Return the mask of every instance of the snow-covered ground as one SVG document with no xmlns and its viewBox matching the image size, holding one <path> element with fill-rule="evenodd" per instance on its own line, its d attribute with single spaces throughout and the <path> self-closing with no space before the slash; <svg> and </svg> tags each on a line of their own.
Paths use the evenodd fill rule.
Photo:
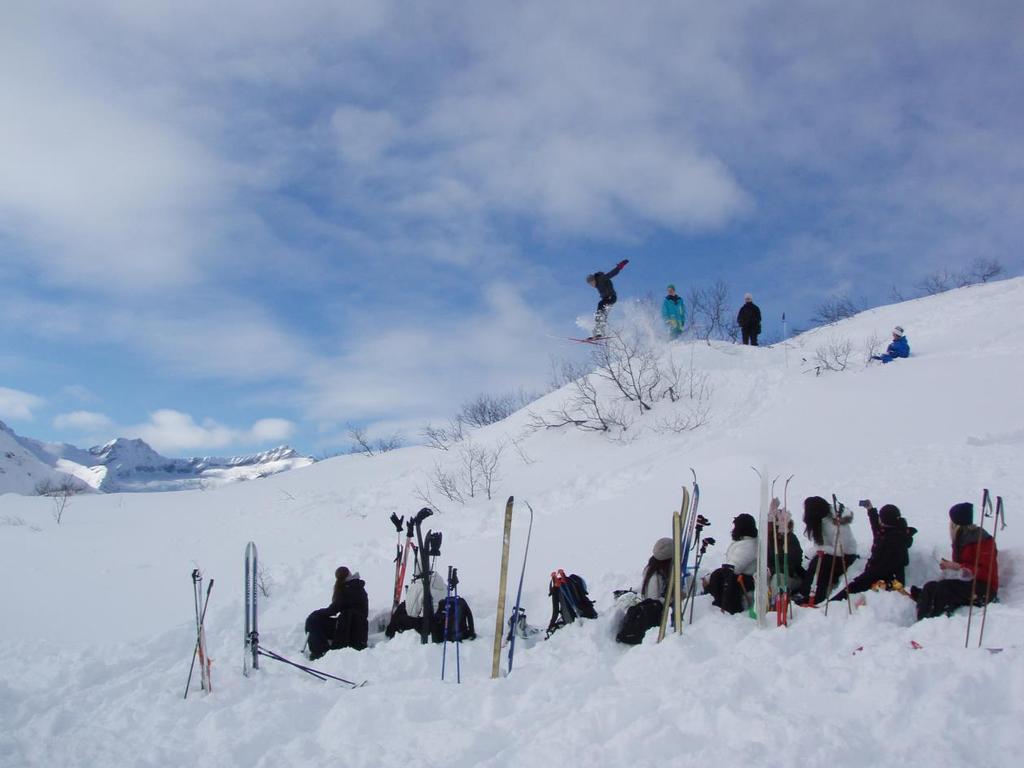
<svg viewBox="0 0 1024 768">
<path fill-rule="evenodd" d="M 1021 524 L 1024 417 L 1019 391 L 1024 374 L 1024 343 L 1017 329 L 1024 279 L 1015 279 L 881 308 L 768 349 L 685 341 L 665 348 L 682 365 L 708 374 L 708 424 L 690 432 L 663 429 L 693 404 L 661 402 L 616 440 L 571 428 L 530 430 L 527 411 L 473 434 L 475 444 L 487 448 L 507 440 L 494 500 L 477 497 L 464 506 L 446 503 L 430 522 L 445 535 L 439 567 L 458 566 L 462 592 L 474 610 L 480 640 L 462 645 L 462 685 L 440 682 L 441 646 L 421 646 L 411 632 L 363 651 L 333 651 L 317 664 L 329 672 L 370 683 L 349 691 L 268 660 L 250 679 L 242 675 L 242 553 L 250 538 L 258 544 L 270 593 L 260 613 L 263 644 L 298 659 L 305 614 L 329 602 L 335 566 L 346 564 L 366 578 L 372 613 L 390 608 L 395 532 L 387 517 L 415 513 L 436 465 L 452 467 L 458 456 L 418 446 L 375 457 L 345 456 L 262 480 L 200 492 L 76 497 L 57 527 L 47 498 L 0 496 L 0 766 L 127 766 L 474 765 L 942 765 L 1007 766 L 1019 763 L 1024 686 Z M 983 486 L 1004 497 L 1010 526 L 999 533 L 1002 600 L 987 613 L 985 650 L 963 649 L 966 613 L 915 623 L 912 602 L 898 594 L 870 593 L 858 611 L 798 609 L 790 628 L 761 630 L 747 617 L 722 615 L 702 597 L 684 634 L 630 648 L 616 644 L 612 589 L 636 585 L 654 539 L 666 534 L 691 466 L 700 474 L 703 510 L 719 543 L 706 558 L 707 570 L 721 562 L 733 516 L 758 508 L 758 480 L 751 466 L 793 478 L 788 500 L 795 512 L 807 494 L 896 504 L 918 530 L 907 581 L 917 585 L 938 575 L 937 558 L 949 554 L 947 508 L 962 499 L 979 503 Z M 557 567 L 586 577 L 601 618 L 563 628 L 548 641 L 517 649 L 515 672 L 505 680 L 489 680 L 503 507 L 509 493 L 537 511 L 523 597 L 531 624 L 543 627 L 549 615 L 548 574 Z M 190 572 L 197 564 L 215 580 L 207 622 L 215 692 L 182 697 L 194 640 Z M 872 335 L 885 342 L 896 323 L 906 328 L 914 356 L 890 365 L 863 365 L 863 349 Z M 849 370 L 815 375 L 816 352 L 852 343 Z M 517 504 L 513 528 L 513 588 L 526 531 L 525 506 Z M 853 524 L 863 555 L 871 541 L 861 510 Z M 562 389 L 528 409 L 543 415 L 567 396 Z"/>
</svg>

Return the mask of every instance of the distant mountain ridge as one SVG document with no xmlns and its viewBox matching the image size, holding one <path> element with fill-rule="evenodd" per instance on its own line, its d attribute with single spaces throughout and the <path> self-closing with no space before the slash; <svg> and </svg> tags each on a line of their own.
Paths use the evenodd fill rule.
<svg viewBox="0 0 1024 768">
<path fill-rule="evenodd" d="M 0 493 L 34 494 L 39 483 L 61 484 L 69 480 L 86 492 L 132 492 L 181 490 L 259 478 L 312 464 L 315 460 L 300 454 L 288 445 L 248 455 L 228 457 L 167 458 L 140 439 L 117 438 L 103 445 L 84 449 L 65 443 L 47 443 L 19 435 L 0 421 Z"/>
</svg>

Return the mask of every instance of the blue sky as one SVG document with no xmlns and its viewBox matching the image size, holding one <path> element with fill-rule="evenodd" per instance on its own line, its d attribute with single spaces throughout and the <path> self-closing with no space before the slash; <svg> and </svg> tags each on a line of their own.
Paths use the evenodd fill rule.
<svg viewBox="0 0 1024 768">
<path fill-rule="evenodd" d="M 170 455 L 235 453 L 290 442 L 313 455 L 345 447 L 348 421 L 412 436 L 423 422 L 444 419 L 475 393 L 543 386 L 552 356 L 577 352 L 550 337 L 575 333 L 574 318 L 592 311 L 595 296 L 582 277 L 626 257 L 632 263 L 617 281 L 621 300 L 725 279 L 737 302 L 751 290 L 766 316 L 766 335 L 777 334 L 782 311 L 798 326 L 834 292 L 885 304 L 893 284 L 907 290 L 932 269 L 962 267 L 979 256 L 1000 259 L 1012 275 L 1022 271 L 1020 222 L 1024 213 L 1024 44 L 1024 7 L 1015 2 L 533 3 L 367 1 L 78 3 L 13 1 L 0 10 L 0 94 L 8 116 L 0 125 L 0 418 L 23 434 L 90 445 L 117 435 L 140 436 Z"/>
</svg>

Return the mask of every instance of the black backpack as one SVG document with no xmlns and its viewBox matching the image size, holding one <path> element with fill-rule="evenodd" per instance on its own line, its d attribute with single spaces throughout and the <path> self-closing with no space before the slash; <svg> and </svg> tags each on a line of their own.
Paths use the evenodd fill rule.
<svg viewBox="0 0 1024 768">
<path fill-rule="evenodd" d="M 659 626 L 664 604 L 658 600 L 649 598 L 636 603 L 628 608 L 621 624 L 616 638 L 617 642 L 633 645 L 641 644 L 646 633 L 649 629 Z"/>
<path fill-rule="evenodd" d="M 448 629 L 448 641 L 473 640 L 476 636 L 472 613 L 468 604 L 463 597 L 440 597 L 433 619 L 431 630 L 433 642 L 440 643 L 445 641 L 445 625 L 449 619 L 447 613 L 451 612 L 451 623 Z"/>
<path fill-rule="evenodd" d="M 567 577 L 563 569 L 552 573 L 549 588 L 549 594 L 552 599 L 552 615 L 547 631 L 547 638 L 559 628 L 574 621 L 578 617 L 593 619 L 598 617 L 592 601 L 589 599 L 586 584 L 582 577 L 575 574 Z"/>
</svg>

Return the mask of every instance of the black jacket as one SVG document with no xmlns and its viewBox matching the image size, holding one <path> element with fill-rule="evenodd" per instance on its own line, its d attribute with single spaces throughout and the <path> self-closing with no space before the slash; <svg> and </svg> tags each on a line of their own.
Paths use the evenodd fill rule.
<svg viewBox="0 0 1024 768">
<path fill-rule="evenodd" d="M 737 324 L 750 332 L 761 333 L 761 313 L 759 307 L 752 302 L 745 302 L 737 314 Z"/>
<path fill-rule="evenodd" d="M 603 300 L 613 300 L 617 298 L 611 279 L 619 274 L 621 267 L 617 266 L 608 272 L 598 272 L 594 273 L 595 286 Z"/>
<path fill-rule="evenodd" d="M 850 583 L 849 592 L 854 593 L 867 590 L 877 581 L 890 582 L 894 580 L 905 582 L 905 568 L 909 562 L 909 552 L 916 529 L 906 525 L 906 521 L 900 518 L 901 525 L 890 527 L 881 526 L 878 519 L 878 512 L 874 509 L 868 509 L 868 515 L 873 534 L 872 548 L 864 571 Z"/>
<path fill-rule="evenodd" d="M 366 647 L 368 632 L 368 600 L 364 581 L 358 578 L 350 578 L 344 585 L 341 592 L 324 612 L 328 616 L 338 616 L 336 627 L 333 638 L 333 647 L 349 647 L 361 649 Z"/>
</svg>

